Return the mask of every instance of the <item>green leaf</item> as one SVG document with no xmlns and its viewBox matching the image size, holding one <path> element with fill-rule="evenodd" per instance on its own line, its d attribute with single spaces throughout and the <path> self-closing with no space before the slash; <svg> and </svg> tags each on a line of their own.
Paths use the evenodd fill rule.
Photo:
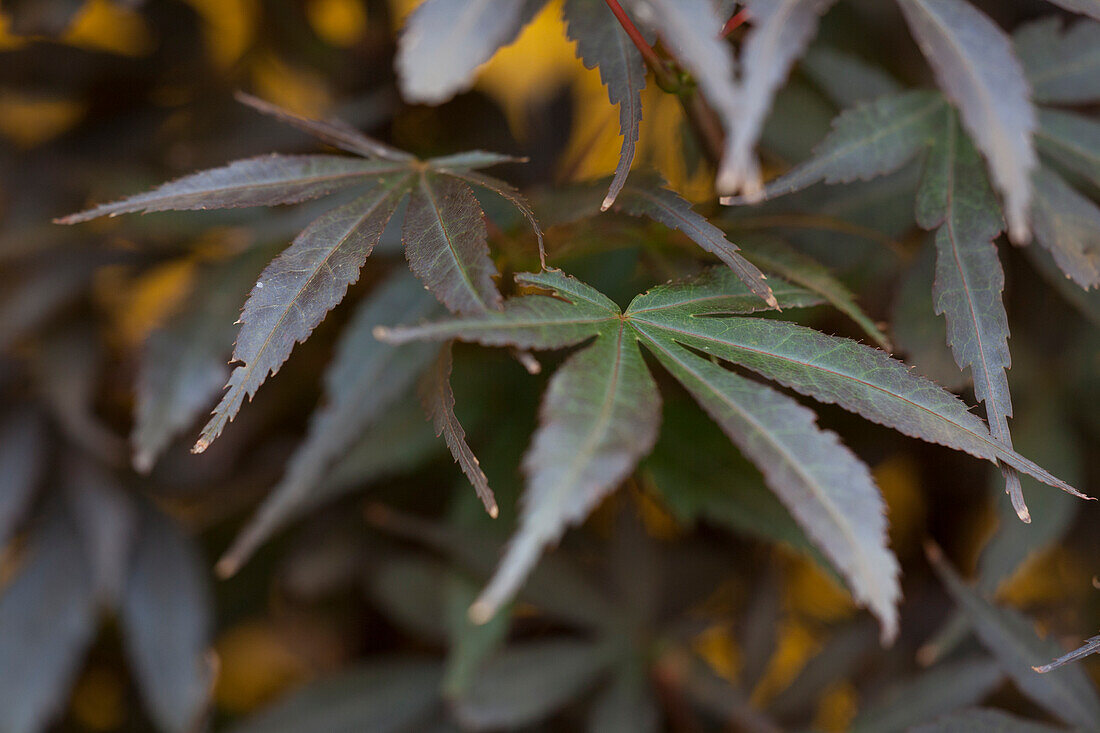
<svg viewBox="0 0 1100 733">
<path fill-rule="evenodd" d="M 827 46 L 815 45 L 803 57 L 800 68 L 838 107 L 847 108 L 882 97 L 901 93 L 904 89 L 892 76 L 879 66 L 847 52 Z"/>
<path fill-rule="evenodd" d="M 959 108 L 964 127 L 986 158 L 993 182 L 1005 197 L 1005 209 L 1010 237 L 1017 243 L 1025 243 L 1030 236 L 1027 218 L 1031 199 L 1030 176 L 1037 163 L 1031 137 L 1036 127 L 1036 114 L 1030 100 L 1030 90 L 1021 65 L 1013 52 L 1010 40 L 996 24 L 965 0 L 899 0 L 900 6 L 916 39 L 946 94 Z"/>
<path fill-rule="evenodd" d="M 599 68 L 601 80 L 607 88 L 610 102 L 619 106 L 620 131 L 623 139 L 619 162 L 600 209 L 605 210 L 611 206 L 626 182 L 634 156 L 642 115 L 641 93 L 646 84 L 646 67 L 640 54 L 608 7 L 604 0 L 567 0 L 563 7 L 569 37 L 576 42 L 578 55 L 588 69 Z"/>
<path fill-rule="evenodd" d="M 593 704 L 588 723 L 587 733 L 658 733 L 661 727 L 661 712 L 654 694 L 640 665 L 621 665 L 625 668 L 618 671 L 614 678 L 597 697 Z"/>
<path fill-rule="evenodd" d="M 1100 286 L 1100 207 L 1074 189 L 1050 169 L 1042 167 L 1034 175 L 1035 200 L 1032 211 L 1033 225 L 1039 244 L 1048 249 L 1061 270 L 1082 288 L 1087 289 Z"/>
<path fill-rule="evenodd" d="M 637 324 L 646 346 L 686 388 L 740 450 L 761 469 L 768 484 L 807 533 L 844 576 L 858 602 L 871 608 L 882 624 L 883 641 L 891 642 L 897 635 L 897 603 L 900 597 L 897 561 L 887 547 L 885 505 L 866 465 L 841 444 L 835 433 L 817 428 L 815 414 L 777 391 L 733 374 Z"/>
<path fill-rule="evenodd" d="M 693 278 L 657 286 L 634 298 L 629 311 L 633 314 L 646 313 L 660 310 L 689 311 L 694 315 L 722 315 L 745 314 L 766 310 L 766 304 L 754 294 L 729 269 L 711 266 Z M 773 291 L 780 308 L 784 309 L 814 306 L 823 302 L 819 295 L 777 279 Z"/>
<path fill-rule="evenodd" d="M 563 639 L 519 643 L 503 650 L 482 667 L 470 686 L 455 703 L 455 715 L 461 723 L 475 729 L 514 729 L 540 721 L 581 694 L 592 685 L 606 663 L 606 651 L 588 642 Z"/>
<path fill-rule="evenodd" d="M 243 723 L 231 729 L 232 733 L 310 733 L 323 730 L 327 733 L 402 733 L 430 717 L 438 702 L 438 688 L 441 672 L 437 662 L 397 658 L 374 661 L 331 678 L 312 683 Z"/>
<path fill-rule="evenodd" d="M 455 397 L 451 385 L 452 358 L 450 342 L 443 348 L 421 382 L 420 395 L 426 410 L 434 423 L 437 436 L 443 436 L 452 455 L 474 487 L 478 497 L 491 517 L 497 518 L 499 511 L 494 495 L 488 484 L 488 480 L 476 457 L 465 440 L 465 433 L 454 412 Z"/>
<path fill-rule="evenodd" d="M 546 264 L 545 248 L 542 230 L 533 211 L 527 201 L 520 192 L 506 182 L 482 173 L 466 170 L 436 169 L 440 171 L 465 182 L 493 192 L 505 199 L 515 207 L 527 220 L 536 235 L 541 264 L 544 268 Z"/>
<path fill-rule="evenodd" d="M 1040 151 L 1065 168 L 1084 177 L 1096 186 L 1100 187 L 1100 122 L 1083 116 L 1058 110 L 1039 109 L 1039 127 L 1036 140 Z"/>
<path fill-rule="evenodd" d="M 936 546 L 929 546 L 929 556 L 934 568 L 951 595 L 969 620 L 980 641 L 998 660 L 1021 692 L 1054 715 L 1068 723 L 1088 729 L 1100 718 L 1100 696 L 1080 666 L 1067 666 L 1046 674 L 1037 674 L 1031 667 L 1062 653 L 1053 642 L 1041 640 L 1035 633 L 1032 623 L 1016 610 L 995 606 L 964 583 Z"/>
<path fill-rule="evenodd" d="M 5 630 L 0 636 L 0 729 L 8 733 L 37 733 L 58 716 L 85 650 L 93 638 L 97 614 L 95 589 L 76 526 L 61 506 L 55 505 L 31 543 L 27 559 L 18 573 L 0 592 L 0 625 Z"/>
<path fill-rule="evenodd" d="M 213 680 L 213 670 L 209 661 L 211 599 L 206 577 L 208 571 L 196 548 L 175 523 L 151 508 L 144 508 L 134 546 L 120 610 L 126 647 L 139 689 L 152 717 L 163 730 L 184 733 L 194 730 L 208 704 Z"/>
<path fill-rule="evenodd" d="M 988 659 L 968 659 L 944 664 L 924 672 L 912 679 L 894 685 L 858 714 L 852 724 L 852 733 L 901 733 L 922 722 L 980 702 L 1003 683 L 1004 674 L 997 663 Z"/>
<path fill-rule="evenodd" d="M 512 42 L 523 28 L 545 4 L 545 0 L 426 0 L 410 15 L 399 40 L 395 63 L 401 95 L 411 103 L 439 104 L 471 86 L 478 67 L 490 59 L 498 49 Z"/>
<path fill-rule="evenodd" d="M 999 205 L 985 175 L 980 156 L 952 119 L 931 150 L 917 198 L 917 222 L 924 229 L 935 229 L 936 274 L 933 292 L 936 314 L 945 316 L 947 323 L 947 341 L 961 370 L 970 368 L 977 399 L 985 403 L 991 435 L 1006 446 L 1012 446 L 1007 419 L 1013 414 L 1006 370 L 1012 365 L 1008 345 L 1009 329 L 1003 301 L 1004 274 L 993 240 L 1004 230 Z M 1015 470 L 1002 465 L 1007 492 L 1020 519 L 1029 523 L 1030 517 L 1023 495 L 1019 477 Z"/>
<path fill-rule="evenodd" d="M 200 269 L 197 278 L 199 282 L 180 313 L 149 337 L 142 352 L 137 380 L 133 427 L 130 437 L 133 465 L 138 472 L 147 473 L 172 440 L 193 424 L 204 408 L 208 409 L 223 388 L 230 371 L 226 363 L 237 328 L 234 323 L 240 313 L 240 304 L 246 297 L 270 254 L 269 248 L 255 247 L 236 257 Z"/>
<path fill-rule="evenodd" d="M 655 443 L 660 420 L 660 398 L 632 333 L 622 324 L 606 329 L 594 344 L 571 356 L 553 376 L 541 403 L 540 424 L 523 464 L 528 483 L 523 502 L 519 527 L 491 581 L 470 610 L 472 620 L 485 622 L 517 591 L 547 545 L 557 541 L 567 526 L 581 522 L 609 492 L 616 488 Z"/>
<path fill-rule="evenodd" d="M 295 344 L 306 340 L 313 330 L 343 298 L 349 286 L 358 280 L 360 271 L 409 185 L 411 176 L 403 174 L 385 180 L 364 196 L 324 214 L 307 227 L 288 248 L 267 266 L 251 291 L 240 318 L 241 326 L 234 349 L 233 361 L 240 363 L 230 375 L 227 390 L 193 448 L 193 452 L 202 453 L 238 412 L 247 396 L 251 399 L 269 374 L 275 374 L 288 357 Z"/>
<path fill-rule="evenodd" d="M 827 302 L 850 318 L 878 345 L 886 351 L 892 351 L 892 345 L 887 337 L 873 320 L 862 311 L 850 290 L 826 267 L 777 238 L 762 236 L 751 237 L 745 245 L 754 258 L 764 269 L 769 270 L 823 298 Z"/>
<path fill-rule="evenodd" d="M 372 183 L 380 176 L 401 172 L 408 167 L 406 163 L 324 155 L 304 155 L 292 156 L 271 154 L 237 161 L 226 166 L 196 173 L 162 185 L 154 190 L 57 219 L 57 223 L 74 224 L 105 216 L 114 216 L 125 213 L 260 206 L 294 203 L 326 195 L 347 187 Z"/>
<path fill-rule="evenodd" d="M 832 337 L 792 323 L 750 317 L 694 318 L 685 313 L 657 312 L 635 317 L 629 309 L 626 315 L 635 323 L 652 326 L 664 332 L 665 337 L 750 369 L 795 390 L 825 403 L 833 403 L 912 437 L 947 446 L 992 461 L 1003 461 L 1056 487 L 1082 497 L 1075 489 L 992 438 L 986 426 L 959 399 L 927 380 L 911 373 L 905 366 L 882 352 L 846 339 Z"/>
<path fill-rule="evenodd" d="M 736 119 L 733 136 L 727 140 L 725 178 L 731 190 L 740 192 L 750 202 L 758 200 L 763 196 L 762 174 L 754 149 L 759 140 L 775 94 L 782 85 L 795 62 L 816 34 L 819 18 L 836 0 L 748 0 L 745 6 L 752 20 L 751 27 L 744 39 L 740 54 L 740 83 L 738 91 Z"/>
<path fill-rule="evenodd" d="M 402 317 L 425 316 L 439 312 L 439 305 L 410 277 L 403 273 L 384 283 L 360 306 L 343 333 L 334 358 L 324 377 L 326 402 L 311 417 L 307 436 L 291 456 L 284 476 L 218 563 L 219 575 L 232 575 L 260 544 L 291 518 L 312 505 L 310 494 L 333 462 L 391 405 L 409 390 L 438 351 L 430 344 L 412 344 L 400 347 L 379 343 L 373 336 L 374 329 Z"/>
<path fill-rule="evenodd" d="M 445 597 L 444 602 L 449 644 L 445 673 L 442 687 L 444 695 L 451 700 L 460 699 L 478 679 L 482 665 L 502 647 L 512 626 L 510 613 L 499 613 L 486 624 L 474 624 L 469 618 L 468 609 L 476 599 L 479 587 L 458 572 L 451 572 L 446 579 L 444 589 Z"/>
<path fill-rule="evenodd" d="M 945 716 L 933 722 L 911 728 L 912 733 L 1057 733 L 1063 729 L 1023 719 L 996 709 L 976 708 Z"/>
<path fill-rule="evenodd" d="M 412 192 L 402 232 L 410 268 L 451 311 L 462 313 L 475 313 L 486 310 L 499 310 L 502 299 L 492 277 L 498 274 L 489 252 L 483 213 L 475 197 L 465 184 L 453 177 L 426 173 L 421 174 Z"/>
<path fill-rule="evenodd" d="M 1082 19 L 1064 29 L 1062 17 L 1050 16 L 1023 26 L 1014 33 L 1014 41 L 1017 55 L 1023 63 L 1035 102 L 1079 104 L 1100 100 L 1100 23 Z"/>
<path fill-rule="evenodd" d="M 884 175 L 898 169 L 933 142 L 941 126 L 947 106 L 942 96 L 933 92 L 917 90 L 879 98 L 871 102 L 861 103 L 837 116 L 833 123 L 833 130 L 815 149 L 813 157 L 767 185 L 764 196 L 770 198 L 801 190 L 821 181 L 830 184 L 867 180 Z M 724 199 L 723 203 L 746 203 L 745 199 Z"/>
<path fill-rule="evenodd" d="M 481 150 L 471 150 L 453 154 L 430 158 L 425 162 L 429 168 L 442 172 L 455 173 L 462 173 L 477 169 L 508 163 L 519 163 L 526 162 L 527 158 L 518 158 L 514 156 Z"/>
</svg>

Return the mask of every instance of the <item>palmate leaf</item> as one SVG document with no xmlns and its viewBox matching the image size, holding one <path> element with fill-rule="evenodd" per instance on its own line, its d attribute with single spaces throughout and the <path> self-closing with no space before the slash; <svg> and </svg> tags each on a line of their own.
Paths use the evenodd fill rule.
<svg viewBox="0 0 1100 733">
<path fill-rule="evenodd" d="M 556 540 L 567 524 L 579 521 L 651 448 L 658 420 L 658 397 L 636 346 L 641 341 L 685 385 L 749 457 L 759 464 L 772 488 L 864 601 L 880 616 L 886 639 L 895 631 L 896 564 L 886 547 L 882 502 L 865 470 L 851 454 L 839 450 L 835 435 L 815 429 L 810 414 L 784 396 L 730 374 L 684 348 L 701 351 L 746 368 L 824 402 L 834 403 L 907 434 L 991 460 L 1004 461 L 1080 497 L 1077 491 L 997 441 L 961 401 L 877 350 L 793 324 L 743 316 L 764 307 L 730 271 L 718 268 L 687 282 L 662 286 L 636 298 L 624 314 L 593 289 L 556 271 L 518 276 L 519 282 L 549 288 L 559 296 L 532 295 L 508 299 L 502 311 L 403 328 L 375 330 L 378 337 L 397 344 L 419 339 L 471 341 L 524 348 L 558 348 L 596 337 L 595 343 L 571 357 L 553 379 L 544 401 L 543 424 L 524 463 L 529 482 L 520 528 L 494 578 L 471 611 L 475 618 L 486 619 L 515 592 L 545 545 Z M 776 290 L 781 308 L 820 302 L 817 296 L 788 286 Z"/>
<path fill-rule="evenodd" d="M 499 48 L 512 42 L 526 23 L 545 5 L 546 0 L 426 0 L 410 16 L 400 37 L 395 63 L 401 94 L 411 103 L 440 104 L 471 85 L 477 68 L 490 59 Z"/>
<path fill-rule="evenodd" d="M 1081 19 L 1063 30 L 1063 20 L 1056 16 L 1038 20 L 1023 26 L 1014 33 L 1015 50 L 1023 65 L 1035 102 L 1081 104 L 1100 99 L 1100 23 Z"/>
<path fill-rule="evenodd" d="M 1003 224 L 996 198 L 986 179 L 978 153 L 952 118 L 932 148 L 917 197 L 917 222 L 923 229 L 935 229 L 936 273 L 933 294 L 936 313 L 945 316 L 948 328 L 947 341 L 961 370 L 969 367 L 973 376 L 976 397 L 985 404 L 991 434 L 1005 445 L 1012 446 L 1007 419 L 1013 413 L 1006 371 L 1011 365 L 1008 343 L 1009 330 L 1002 298 L 1004 275 L 993 240 L 1001 233 Z M 1030 522 L 1018 474 L 1011 467 L 1003 466 L 1006 489 L 1020 520 Z"/>
<path fill-rule="evenodd" d="M 744 40 L 739 59 L 741 76 L 738 88 L 737 113 L 734 135 L 727 143 L 726 159 L 730 162 L 726 172 L 730 188 L 741 192 L 748 201 L 759 200 L 763 191 L 761 171 L 754 149 L 760 137 L 774 95 L 817 30 L 819 16 L 825 13 L 836 0 L 748 0 L 745 6 L 752 20 L 752 26 Z"/>
<path fill-rule="evenodd" d="M 625 184 L 635 153 L 642 116 L 641 93 L 646 84 L 646 67 L 640 54 L 604 0 L 567 0 L 563 7 L 569 37 L 576 41 L 578 54 L 587 69 L 598 67 L 603 84 L 607 87 L 610 102 L 619 106 L 620 131 L 623 139 L 619 162 L 600 209 L 605 210 L 612 205 Z"/>
<path fill-rule="evenodd" d="M 990 19 L 965 0 L 898 0 L 909 26 L 947 96 L 958 106 L 964 127 L 986 158 L 992 179 L 1005 198 L 1005 208 L 1010 238 L 1019 244 L 1029 240 L 1028 216 L 1031 198 L 1030 175 L 1037 162 L 1031 137 L 1036 127 L 1036 114 L 1030 100 L 1030 90 L 1021 65 L 1013 52 L 1010 40 Z"/>
<path fill-rule="evenodd" d="M 1093 727 L 1100 718 L 1100 695 L 1080 666 L 1063 667 L 1046 674 L 1037 674 L 1031 666 L 1062 653 L 1053 642 L 1040 639 L 1029 620 L 1017 611 L 993 605 L 964 582 L 943 556 L 938 547 L 931 545 L 927 551 L 935 570 L 951 595 L 970 622 L 979 640 L 994 655 L 1022 693 L 1049 712 L 1067 723 L 1086 729 Z"/>
<path fill-rule="evenodd" d="M 463 313 L 499 308 L 500 296 L 492 279 L 497 272 L 489 255 L 483 213 L 467 183 L 496 192 L 518 207 L 533 227 L 543 256 L 542 235 L 536 219 L 520 193 L 502 181 L 474 171 L 479 168 L 516 159 L 478 150 L 424 161 L 366 137 L 341 122 L 321 122 L 303 118 L 244 94 L 241 101 L 341 148 L 367 156 L 372 159 L 329 156 L 270 156 L 240 161 L 218 169 L 193 174 L 145 193 L 57 220 L 69 224 L 101 216 L 131 212 L 280 204 L 295 202 L 355 186 L 367 189 L 361 196 L 318 217 L 261 274 L 245 304 L 233 358 L 239 364 L 230 374 L 227 390 L 192 450 L 202 453 L 236 415 L 247 397 L 251 399 L 265 380 L 282 366 L 296 343 L 303 341 L 344 297 L 401 201 L 411 193 L 402 231 L 411 268 L 447 307 Z M 138 456 L 141 465 L 149 464 L 165 437 L 161 435 Z"/>
</svg>

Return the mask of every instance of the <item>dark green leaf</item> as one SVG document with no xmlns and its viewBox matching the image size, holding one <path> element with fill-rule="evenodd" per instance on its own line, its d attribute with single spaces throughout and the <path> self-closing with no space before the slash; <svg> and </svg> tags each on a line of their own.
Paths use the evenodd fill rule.
<svg viewBox="0 0 1100 733">
<path fill-rule="evenodd" d="M 942 717 L 934 722 L 911 728 L 912 733 L 1057 733 L 1063 729 L 1023 719 L 996 709 L 983 709 L 979 708 L 965 711 Z"/>
<path fill-rule="evenodd" d="M 1083 116 L 1058 110 L 1040 109 L 1039 114 L 1040 127 L 1037 132 L 1037 143 L 1039 150 L 1067 169 L 1084 177 L 1096 186 L 1100 186 L 1100 122 Z"/>
<path fill-rule="evenodd" d="M 45 468 L 46 450 L 45 424 L 40 415 L 27 409 L 8 413 L 0 424 L 0 548 L 6 547 L 9 539 L 29 507 Z"/>
<path fill-rule="evenodd" d="M 410 268 L 450 310 L 460 313 L 477 313 L 488 310 L 500 310 L 501 297 L 492 277 L 498 274 L 489 252 L 483 212 L 475 197 L 464 183 L 450 176 L 422 173 L 414 186 L 407 211 L 402 233 Z"/>
</svg>

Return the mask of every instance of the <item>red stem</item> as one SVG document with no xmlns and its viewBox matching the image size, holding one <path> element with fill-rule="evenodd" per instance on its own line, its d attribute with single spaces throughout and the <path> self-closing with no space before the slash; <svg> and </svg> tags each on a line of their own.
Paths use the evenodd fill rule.
<svg viewBox="0 0 1100 733">
<path fill-rule="evenodd" d="M 606 3 L 641 54 L 646 63 L 663 82 L 669 79 L 669 73 L 663 61 L 653 48 L 648 43 L 617 0 L 606 0 Z"/>
<path fill-rule="evenodd" d="M 736 29 L 747 21 L 749 17 L 748 9 L 744 8 L 732 16 L 727 22 L 720 33 L 720 37 L 724 38 L 729 36 Z"/>
</svg>

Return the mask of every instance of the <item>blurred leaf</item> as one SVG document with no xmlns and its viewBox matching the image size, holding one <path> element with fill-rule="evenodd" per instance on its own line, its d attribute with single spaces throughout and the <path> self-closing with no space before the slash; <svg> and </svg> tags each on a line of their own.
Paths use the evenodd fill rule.
<svg viewBox="0 0 1100 733">
<path fill-rule="evenodd" d="M 410 556 L 394 558 L 384 562 L 370 577 L 369 587 L 374 600 L 386 616 L 401 628 L 418 637 L 439 641 L 447 637 L 447 623 L 445 602 L 447 597 L 447 569 L 439 562 Z"/>
<path fill-rule="evenodd" d="M 415 344 L 397 348 L 378 342 L 373 335 L 374 328 L 402 317 L 417 317 L 439 312 L 436 303 L 413 278 L 401 273 L 382 284 L 361 304 L 343 333 L 334 358 L 324 377 L 326 403 L 312 415 L 306 438 L 290 457 L 285 475 L 218 563 L 218 572 L 224 575 L 233 574 L 260 544 L 290 519 L 316 503 L 309 495 L 332 463 L 391 405 L 410 389 L 438 350 L 430 344 Z"/>
<path fill-rule="evenodd" d="M 643 672 L 633 665 L 620 670 L 594 701 L 587 728 L 588 733 L 658 733 L 661 725 L 661 712 L 656 703 L 655 696 Z"/>
<path fill-rule="evenodd" d="M 253 718 L 231 729 L 233 733 L 311 733 L 322 730 L 328 733 L 404 733 L 417 729 L 412 727 L 430 717 L 436 705 L 440 672 L 438 663 L 398 658 L 377 661 L 354 668 L 337 676 L 311 683 Z"/>
<path fill-rule="evenodd" d="M 207 657 L 210 643 L 211 603 L 205 563 L 191 541 L 173 521 L 149 507 L 143 507 L 120 610 L 127 652 L 136 673 L 136 680 L 150 713 L 161 729 L 175 733 L 193 731 L 208 703 L 213 680 L 211 662 Z"/>
<path fill-rule="evenodd" d="M 1036 134 L 1036 142 L 1040 151 L 1071 171 L 1084 177 L 1095 185 L 1100 186 L 1100 122 L 1080 115 L 1053 109 L 1040 109 L 1039 116 L 1040 126 Z"/>
<path fill-rule="evenodd" d="M 1018 29 L 1014 35 L 1015 49 L 1025 69 L 1034 100 L 1043 103 L 1085 103 L 1100 99 L 1100 23 L 1087 20 L 1079 20 L 1064 29 L 1062 17 L 1053 16 L 1037 20 Z"/>
<path fill-rule="evenodd" d="M 1041 245 L 1047 248 L 1062 271 L 1082 288 L 1100 287 L 1100 207 L 1068 185 L 1062 178 L 1048 168 L 1043 167 L 1036 171 L 1034 178 L 1035 198 L 1032 214 L 1036 238 Z"/>
<path fill-rule="evenodd" d="M 909 26 L 948 97 L 959 107 L 962 123 L 978 148 L 984 153 L 993 182 L 1005 197 L 1005 214 L 1011 240 L 1024 244 L 1030 237 L 1027 220 L 1031 200 L 1030 175 L 1037 162 L 1031 139 L 1036 126 L 1036 114 L 1030 100 L 1030 89 L 1020 62 L 1014 54 L 1010 39 L 986 16 L 965 0 L 898 0 Z"/>
<path fill-rule="evenodd" d="M 539 722 L 592 686 L 607 662 L 607 652 L 592 643 L 559 638 L 552 640 L 522 643 L 505 648 L 486 663 L 465 692 L 455 703 L 455 713 L 460 722 L 475 729 L 509 729 Z"/>
<path fill-rule="evenodd" d="M 85 6 L 85 0 L 9 0 L 3 4 L 5 13 L 11 20 L 10 30 L 13 34 L 23 36 L 39 36 L 56 37 L 64 33 L 70 26 L 76 16 Z"/>
<path fill-rule="evenodd" d="M 237 327 L 235 323 L 242 303 L 270 253 L 266 248 L 256 247 L 226 261 L 211 265 L 199 272 L 198 285 L 180 314 L 150 336 L 143 351 L 137 379 L 134 424 L 130 437 L 133 453 L 132 463 L 139 472 L 149 472 L 160 455 L 175 437 L 191 426 L 201 411 L 215 400 L 229 375 L 226 362 Z"/>
<path fill-rule="evenodd" d="M 935 722 L 917 726 L 911 729 L 915 733 L 1054 733 L 1063 729 L 1022 719 L 999 710 L 977 708 L 942 717 Z"/>
<path fill-rule="evenodd" d="M 65 465 L 67 505 L 82 541 L 97 599 L 104 607 L 113 609 L 121 599 L 136 529 L 136 518 L 132 501 L 114 476 L 86 459 L 70 456 Z"/>
<path fill-rule="evenodd" d="M 751 27 L 742 44 L 739 60 L 741 64 L 734 133 L 726 142 L 724 174 L 730 177 L 724 180 L 732 191 L 739 191 L 750 201 L 762 197 L 763 187 L 760 165 L 754 152 L 774 96 L 796 61 L 816 34 L 819 17 L 829 9 L 836 0 L 747 0 L 745 7 L 752 20 Z"/>
<path fill-rule="evenodd" d="M 395 64 L 401 93 L 409 103 L 439 104 L 471 86 L 478 67 L 490 59 L 499 48 L 512 42 L 523 28 L 545 4 L 546 0 L 426 0 L 409 17 L 400 38 Z"/>
<path fill-rule="evenodd" d="M 815 148 L 813 157 L 768 184 L 764 194 L 769 198 L 801 190 L 821 181 L 830 184 L 867 180 L 892 172 L 914 157 L 934 140 L 946 110 L 944 99 L 932 91 L 908 91 L 858 104 L 835 118 L 832 132 Z M 730 199 L 724 203 L 746 203 L 745 199 Z"/>
<path fill-rule="evenodd" d="M 963 661 L 944 664 L 923 673 L 917 677 L 894 685 L 883 694 L 877 697 L 874 703 L 862 710 L 852 724 L 854 733 L 899 733 L 910 729 L 914 725 L 970 705 L 979 703 L 1002 683 L 1003 673 L 997 663 L 986 659 L 969 659 Z"/>
<path fill-rule="evenodd" d="M 456 572 L 452 572 L 445 578 L 442 590 L 445 595 L 444 606 L 450 645 L 446 661 L 442 689 L 445 696 L 450 699 L 460 699 L 478 679 L 483 663 L 502 647 L 512 624 L 510 612 L 499 613 L 486 623 L 477 625 L 471 621 L 468 614 L 469 607 L 476 599 L 479 590 L 476 584 Z"/>
<path fill-rule="evenodd" d="M 814 45 L 806 53 L 801 63 L 801 68 L 829 97 L 839 107 L 846 108 L 884 96 L 898 94 L 903 90 L 899 83 L 879 66 L 841 50 L 821 45 Z"/>
<path fill-rule="evenodd" d="M 1062 653 L 1053 642 L 1041 640 L 1035 633 L 1032 623 L 1017 611 L 993 605 L 965 584 L 944 558 L 937 547 L 931 546 L 929 555 L 935 569 L 950 593 L 967 617 L 980 641 L 997 658 L 1005 672 L 1013 679 L 1020 691 L 1054 715 L 1071 724 L 1088 728 L 1100 719 L 1100 696 L 1081 667 L 1070 666 L 1042 675 L 1033 671 L 1032 666 L 1058 656 Z"/>
<path fill-rule="evenodd" d="M 6 547 L 9 539 L 29 508 L 44 472 L 47 453 L 45 425 L 40 415 L 28 408 L 7 413 L 0 422 L 0 550 Z"/>
<path fill-rule="evenodd" d="M 85 548 L 81 545 L 75 525 L 61 506 L 55 504 L 35 537 L 26 561 L 15 579 L 0 592 L 0 657 L 0 728 L 7 733 L 36 733 L 57 716 L 78 668 L 83 653 L 96 631 L 96 602 L 91 571 L 85 561 Z"/>
<path fill-rule="evenodd" d="M 919 373 L 953 391 L 960 391 L 970 380 L 958 367 L 947 345 L 945 322 L 936 316 L 932 294 L 935 273 L 936 251 L 932 238 L 915 255 L 898 288 L 892 314 L 892 333 L 897 347 L 905 356 L 907 362 L 914 365 Z"/>
<path fill-rule="evenodd" d="M 1050 2 L 1072 12 L 1088 15 L 1100 21 L 1100 0 L 1047 0 Z"/>
</svg>

